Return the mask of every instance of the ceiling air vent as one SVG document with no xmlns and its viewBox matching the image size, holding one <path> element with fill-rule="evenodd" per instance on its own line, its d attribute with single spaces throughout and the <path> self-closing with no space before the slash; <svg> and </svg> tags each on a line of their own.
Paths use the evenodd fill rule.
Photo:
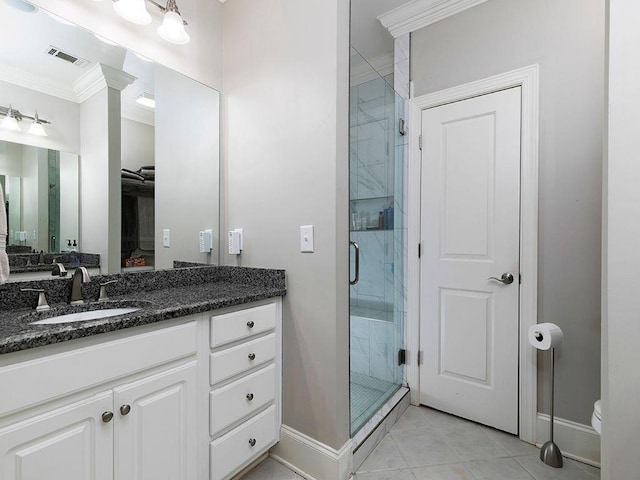
<svg viewBox="0 0 640 480">
<path fill-rule="evenodd" d="M 87 60 L 61 50 L 56 47 L 50 45 L 46 52 L 47 54 L 58 58 L 82 68 L 89 64 L 91 62 Z"/>
</svg>

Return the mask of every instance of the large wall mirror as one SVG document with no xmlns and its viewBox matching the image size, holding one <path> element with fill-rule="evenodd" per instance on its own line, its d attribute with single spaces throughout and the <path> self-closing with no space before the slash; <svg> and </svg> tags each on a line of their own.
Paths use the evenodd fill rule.
<svg viewBox="0 0 640 480">
<path fill-rule="evenodd" d="M 0 122 L 10 112 L 19 122 L 19 131 L 0 127 L 0 180 L 6 192 L 9 229 L 8 244 L 25 246 L 46 252 L 64 252 L 74 240 L 79 251 L 100 254 L 102 273 L 113 273 L 126 269 L 172 268 L 174 261 L 217 264 L 219 247 L 219 93 L 213 89 L 48 13 L 42 9 L 16 8 L 20 1 L 0 2 L 0 14 L 6 27 L 0 30 Z M 199 231 L 214 230 L 212 251 L 200 252 Z M 36 114 L 42 128 L 34 133 L 31 128 Z M 169 242 L 164 241 L 165 231 L 169 231 Z"/>
</svg>

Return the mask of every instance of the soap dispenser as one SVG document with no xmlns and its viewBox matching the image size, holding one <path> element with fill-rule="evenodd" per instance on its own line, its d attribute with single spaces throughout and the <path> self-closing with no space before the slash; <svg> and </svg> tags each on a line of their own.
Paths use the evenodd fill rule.
<svg viewBox="0 0 640 480">
<path fill-rule="evenodd" d="M 73 242 L 72 249 L 73 252 L 77 252 L 78 250 L 78 246 L 76 241 L 74 238 Z"/>
<path fill-rule="evenodd" d="M 72 248 L 71 239 L 67 239 L 67 245 L 66 252 L 71 252 L 72 250 Z"/>
</svg>

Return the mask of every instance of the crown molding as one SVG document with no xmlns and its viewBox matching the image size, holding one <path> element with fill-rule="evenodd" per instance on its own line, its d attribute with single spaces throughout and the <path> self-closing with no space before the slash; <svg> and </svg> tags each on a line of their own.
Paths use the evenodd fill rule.
<svg viewBox="0 0 640 480">
<path fill-rule="evenodd" d="M 66 100 L 74 102 L 78 101 L 75 91 L 67 85 L 61 82 L 55 82 L 38 75 L 35 75 L 24 70 L 4 65 L 0 65 L 0 80 L 25 88 Z"/>
<path fill-rule="evenodd" d="M 383 26 L 388 29 L 392 36 L 396 38 L 405 34 L 414 32 L 422 28 L 481 4 L 488 0 L 413 0 L 406 4 L 381 15 L 377 17 Z"/>
<path fill-rule="evenodd" d="M 82 103 L 96 93 L 106 87 L 113 88 L 121 91 L 136 80 L 136 77 L 117 69 L 98 63 L 92 67 L 81 77 L 76 80 L 73 84 L 73 88 L 77 96 L 77 102 Z"/>
<path fill-rule="evenodd" d="M 350 74 L 350 85 L 353 86 L 358 85 L 377 78 L 386 76 L 394 72 L 394 55 L 392 51 L 361 62 L 356 64 L 352 64 Z"/>
</svg>

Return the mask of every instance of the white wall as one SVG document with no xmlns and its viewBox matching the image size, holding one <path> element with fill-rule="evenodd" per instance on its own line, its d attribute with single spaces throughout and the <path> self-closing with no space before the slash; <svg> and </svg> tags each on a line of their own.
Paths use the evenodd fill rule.
<svg viewBox="0 0 640 480">
<path fill-rule="evenodd" d="M 219 132 L 220 127 L 219 110 L 219 93 L 180 74 L 158 65 L 155 72 L 156 95 L 155 128 L 156 175 L 155 186 L 155 268 L 172 268 L 174 260 L 208 263 L 217 263 L 219 244 L 219 159 L 220 155 Z M 214 247 L 211 253 L 199 253 L 199 230 L 214 229 Z M 171 247 L 163 247 L 163 229 L 171 229 Z"/>
<path fill-rule="evenodd" d="M 64 250 L 67 245 L 67 239 L 74 240 L 79 240 L 79 172 L 79 160 L 77 155 L 64 152 L 60 152 L 60 237 L 58 240 L 58 250 Z"/>
<path fill-rule="evenodd" d="M 122 146 L 122 167 L 131 170 L 136 171 L 142 166 L 155 165 L 155 128 L 149 125 L 124 118 L 122 118 L 122 128 L 121 132 Z"/>
<path fill-rule="evenodd" d="M 640 167 L 637 154 L 640 149 L 640 88 L 640 57 L 637 52 L 640 41 L 640 4 L 635 0 L 609 0 L 608 65 L 607 134 L 603 214 L 603 278 L 602 295 L 603 305 L 602 372 L 602 480 L 635 479 L 640 478 L 640 457 L 638 453 L 638 433 L 640 429 L 639 401 L 640 397 L 640 350 L 638 343 L 640 336 L 640 323 L 637 318 L 640 307 L 640 279 L 637 272 L 640 259 Z"/>
<path fill-rule="evenodd" d="M 224 202 L 228 213 L 222 229 L 245 228 L 245 249 L 240 257 L 222 256 L 222 263 L 287 269 L 287 294 L 284 300 L 283 420 L 285 424 L 333 448 L 339 448 L 349 439 L 348 201 L 348 3 L 341 0 L 260 0 L 232 0 L 224 5 L 224 44 L 223 149 Z M 315 253 L 300 253 L 299 229 L 300 225 L 314 225 Z"/>
<path fill-rule="evenodd" d="M 41 137 L 27 134 L 31 122 L 28 118 L 19 123 L 23 132 L 12 132 L 5 129 L 0 129 L 0 140 L 4 140 L 22 144 L 35 146 L 57 150 L 78 153 L 80 149 L 80 108 L 78 104 L 6 82 L 0 80 L 0 105 L 7 107 L 11 105 L 26 115 L 33 116 L 37 110 L 39 116 L 51 122 L 51 125 L 45 125 L 48 137 Z"/>
<path fill-rule="evenodd" d="M 540 65 L 539 221 L 538 322 L 556 322 L 565 331 L 565 342 L 556 353 L 556 416 L 589 425 L 594 401 L 600 397 L 600 289 L 602 138 L 604 110 L 604 0 L 493 0 L 414 32 L 411 37 L 411 78 L 415 86 L 415 95 L 420 95 L 491 76 L 536 63 Z M 548 355 L 539 355 L 538 410 L 548 412 Z"/>
<path fill-rule="evenodd" d="M 186 27 L 192 41 L 186 45 L 176 45 L 166 42 L 157 35 L 156 30 L 161 23 L 162 18 L 160 10 L 148 4 L 148 10 L 154 20 L 148 26 L 139 26 L 128 22 L 118 16 L 113 9 L 113 4 L 110 0 L 101 2 L 81 0 L 31 0 L 33 4 L 41 7 L 85 28 L 101 35 L 151 59 L 215 88 L 220 89 L 222 82 L 222 6 L 219 1 L 207 0 L 180 0 L 178 4 L 183 17 L 190 24 Z"/>
</svg>

